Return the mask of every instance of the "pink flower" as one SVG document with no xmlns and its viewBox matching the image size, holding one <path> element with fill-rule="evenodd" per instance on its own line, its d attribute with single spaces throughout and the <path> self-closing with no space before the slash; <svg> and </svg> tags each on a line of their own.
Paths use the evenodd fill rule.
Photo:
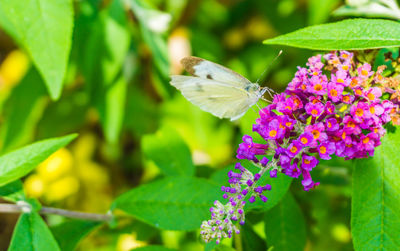
<svg viewBox="0 0 400 251">
<path fill-rule="evenodd" d="M 367 63 L 364 63 L 363 65 L 357 68 L 358 74 L 362 79 L 364 79 L 369 78 L 372 74 L 373 76 L 373 73 L 375 72 L 371 71 L 371 65 Z"/>
<path fill-rule="evenodd" d="M 313 117 L 319 117 L 322 113 L 324 110 L 324 105 L 321 103 L 319 102 L 315 104 L 311 103 L 307 103 L 305 107 L 306 112 Z"/>
<path fill-rule="evenodd" d="M 334 102 L 339 102 L 341 99 L 344 88 L 342 85 L 333 82 L 329 82 L 327 87 L 328 89 L 328 97 Z"/>
</svg>

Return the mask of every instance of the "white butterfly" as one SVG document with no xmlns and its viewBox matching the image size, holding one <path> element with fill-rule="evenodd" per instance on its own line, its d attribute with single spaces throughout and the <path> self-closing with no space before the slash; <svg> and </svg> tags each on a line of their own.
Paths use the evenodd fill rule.
<svg viewBox="0 0 400 251">
<path fill-rule="evenodd" d="M 184 68 L 194 76 L 172 75 L 170 84 L 180 90 L 185 98 L 202 109 L 220 118 L 228 118 L 235 120 L 243 116 L 250 107 L 257 103 L 257 102 L 269 88 L 262 88 L 256 83 L 252 83 L 248 80 L 239 74 L 218 64 L 196 57 L 189 56 L 182 59 L 181 62 Z"/>
</svg>

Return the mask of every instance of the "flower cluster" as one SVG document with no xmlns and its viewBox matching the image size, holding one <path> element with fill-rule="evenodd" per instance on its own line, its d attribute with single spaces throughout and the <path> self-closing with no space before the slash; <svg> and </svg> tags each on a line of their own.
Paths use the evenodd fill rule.
<svg viewBox="0 0 400 251">
<path fill-rule="evenodd" d="M 383 125 L 395 118 L 399 117 L 399 100 L 383 100 L 382 95 L 386 93 L 396 93 L 396 89 L 390 88 L 390 79 L 381 76 L 385 67 L 379 67 L 375 73 L 368 63 L 357 63 L 352 53 L 345 51 L 340 51 L 312 57 L 308 61 L 306 68 L 299 67 L 293 79 L 283 93 L 275 95 L 271 104 L 260 110 L 260 115 L 253 127 L 253 131 L 258 133 L 266 142 L 262 144 L 254 143 L 250 136 L 245 135 L 237 151 L 237 159 L 247 159 L 260 168 L 259 172 L 254 175 L 239 163 L 234 167 L 241 172 L 228 172 L 230 187 L 223 187 L 224 199 L 229 199 L 228 203 L 224 205 L 217 201 L 211 211 L 211 220 L 203 222 L 201 234 L 206 241 L 216 238 L 218 243 L 222 237 L 231 237 L 233 231 L 240 232 L 234 223 L 244 224 L 244 212 L 243 208 L 247 201 L 253 203 L 258 196 L 265 203 L 267 199 L 263 192 L 271 189 L 271 185 L 257 186 L 256 183 L 265 172 L 270 169 L 270 176 L 275 177 L 280 172 L 291 177 L 297 178 L 302 176 L 303 189 L 307 191 L 320 184 L 313 181 L 310 173 L 318 164 L 320 159 L 328 160 L 334 155 L 347 159 L 372 157 L 375 148 L 381 144 L 381 139 L 385 132 Z M 264 155 L 273 156 L 271 162 Z"/>
</svg>

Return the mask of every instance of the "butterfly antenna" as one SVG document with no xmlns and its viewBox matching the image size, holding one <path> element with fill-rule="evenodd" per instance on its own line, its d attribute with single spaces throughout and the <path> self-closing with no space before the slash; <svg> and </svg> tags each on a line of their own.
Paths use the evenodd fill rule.
<svg viewBox="0 0 400 251">
<path fill-rule="evenodd" d="M 256 83 L 258 83 L 262 76 L 263 77 L 264 75 L 270 67 L 275 60 L 282 54 L 282 50 L 280 50 L 278 54 L 265 69 L 257 80 Z"/>
</svg>

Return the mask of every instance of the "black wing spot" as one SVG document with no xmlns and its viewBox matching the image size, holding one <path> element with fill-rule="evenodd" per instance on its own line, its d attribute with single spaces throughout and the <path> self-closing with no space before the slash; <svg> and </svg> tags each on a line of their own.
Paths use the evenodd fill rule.
<svg viewBox="0 0 400 251">
<path fill-rule="evenodd" d="M 207 74 L 206 78 L 207 76 L 207 79 L 213 79 L 213 77 L 209 74 Z"/>
</svg>

